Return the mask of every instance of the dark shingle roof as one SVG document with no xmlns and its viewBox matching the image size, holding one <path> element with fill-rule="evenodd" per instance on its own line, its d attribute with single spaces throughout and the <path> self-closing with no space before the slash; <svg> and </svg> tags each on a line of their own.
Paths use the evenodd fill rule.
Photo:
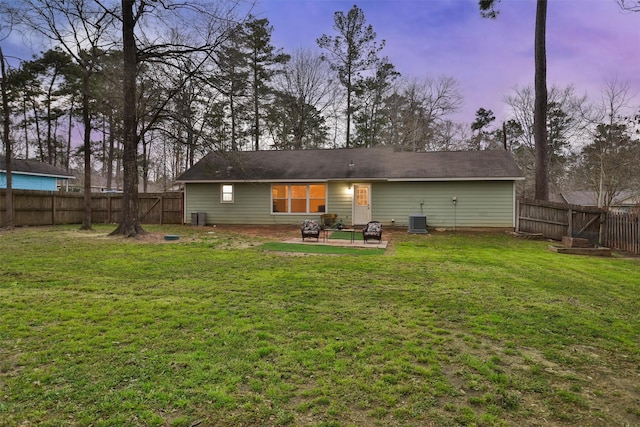
<svg viewBox="0 0 640 427">
<path fill-rule="evenodd" d="M 64 170 L 47 163 L 32 160 L 12 159 L 11 165 L 12 165 L 12 173 L 20 173 L 34 175 L 46 176 L 62 178 L 74 178 L 74 176 Z M 6 172 L 6 156 L 0 156 L 0 171 Z"/>
<path fill-rule="evenodd" d="M 560 193 L 559 197 L 561 201 L 570 204 L 584 206 L 598 206 L 598 200 L 597 193 L 590 190 L 584 191 L 569 191 Z M 632 191 L 626 190 L 615 196 L 611 204 L 614 206 L 633 205 L 637 203 L 637 199 Z M 556 200 L 559 195 L 554 195 Z"/>
<path fill-rule="evenodd" d="M 358 179 L 367 180 L 461 180 L 484 179 L 517 179 L 523 176 L 509 152 L 501 150 L 446 152 L 396 152 L 389 148 L 359 148 L 353 149 L 270 151 L 262 151 L 219 153 L 210 153 L 178 178 L 177 182 L 238 181 L 288 181 Z"/>
</svg>

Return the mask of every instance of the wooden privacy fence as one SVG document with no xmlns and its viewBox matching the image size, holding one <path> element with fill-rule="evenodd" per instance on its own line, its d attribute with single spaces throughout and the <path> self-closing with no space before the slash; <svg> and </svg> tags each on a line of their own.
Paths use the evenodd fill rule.
<svg viewBox="0 0 640 427">
<path fill-rule="evenodd" d="M 14 226 L 58 225 L 63 224 L 81 224 L 84 216 L 84 197 L 81 193 L 29 191 L 24 190 L 13 190 L 14 220 Z M 183 196 L 181 192 L 171 192 L 169 193 L 139 193 L 139 201 L 141 222 L 145 224 L 183 224 Z M 116 194 L 92 193 L 92 223 L 119 223 L 122 213 L 122 194 Z M 6 225 L 6 190 L 0 190 L 0 226 Z"/>
<path fill-rule="evenodd" d="M 640 254 L 640 228 L 638 222 L 638 215 L 633 213 L 619 213 L 607 211 L 597 208 L 534 200 L 522 200 L 517 202 L 517 210 L 516 231 L 541 235 L 545 238 L 560 240 L 565 236 L 585 238 L 595 245 L 599 244 L 610 248 Z"/>
<path fill-rule="evenodd" d="M 605 246 L 640 255 L 640 217 L 638 214 L 626 213 L 618 213 L 610 212 L 607 214 L 606 227 Z"/>
</svg>

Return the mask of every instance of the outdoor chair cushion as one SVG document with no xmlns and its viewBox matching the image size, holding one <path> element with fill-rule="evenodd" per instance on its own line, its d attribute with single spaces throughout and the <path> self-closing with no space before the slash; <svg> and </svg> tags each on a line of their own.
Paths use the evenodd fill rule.
<svg viewBox="0 0 640 427">
<path fill-rule="evenodd" d="M 382 224 L 378 221 L 370 221 L 362 230 L 363 234 L 363 238 L 366 243 L 368 239 L 373 239 L 381 241 L 382 231 Z"/>
<path fill-rule="evenodd" d="M 320 231 L 321 233 L 322 228 L 319 222 L 316 220 L 309 219 L 304 221 L 301 228 L 302 240 L 309 237 L 319 239 Z"/>
</svg>

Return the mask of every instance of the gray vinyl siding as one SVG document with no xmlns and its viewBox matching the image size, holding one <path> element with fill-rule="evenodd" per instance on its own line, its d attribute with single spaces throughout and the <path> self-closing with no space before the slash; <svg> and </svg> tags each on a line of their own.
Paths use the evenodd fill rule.
<svg viewBox="0 0 640 427">
<path fill-rule="evenodd" d="M 352 194 L 348 190 L 348 184 L 345 182 L 330 182 L 328 192 L 329 193 L 328 200 L 328 213 L 333 213 L 337 214 L 337 219 L 341 219 L 346 225 L 351 225 L 352 211 Z"/>
<path fill-rule="evenodd" d="M 192 212 L 206 212 L 206 224 L 266 224 L 265 217 L 269 219 L 270 194 L 268 185 L 262 184 L 250 184 L 234 183 L 234 203 L 221 203 L 221 184 L 186 184 L 185 189 L 185 220 L 189 223 Z M 260 217 L 262 221 L 256 222 Z"/>
<path fill-rule="evenodd" d="M 372 183 L 372 219 L 378 220 L 384 223 L 391 223 L 393 218 L 395 226 L 408 226 L 409 214 L 426 214 L 428 227 L 452 228 L 457 227 L 514 227 L 514 204 L 513 181 L 455 181 L 453 182 L 394 182 Z M 456 205 L 451 201 L 454 196 L 458 199 Z"/>
<path fill-rule="evenodd" d="M 427 215 L 428 226 L 448 228 L 459 227 L 514 227 L 514 203 L 513 181 L 456 181 L 452 182 L 371 182 L 371 217 L 388 225 L 392 224 L 403 227 L 408 226 L 409 215 L 422 213 Z M 221 184 L 186 183 L 185 188 L 185 222 L 190 222 L 192 212 L 206 212 L 206 224 L 237 224 L 258 225 L 281 224 L 299 224 L 307 218 L 319 219 L 319 214 L 271 214 L 271 185 L 267 183 L 234 183 L 234 203 L 220 203 Z M 347 224 L 351 225 L 352 205 L 352 194 L 348 190 L 348 182 L 328 182 L 326 213 L 334 213 Z M 457 199 L 456 206 L 451 202 L 454 195 Z"/>
<path fill-rule="evenodd" d="M 185 188 L 185 221 L 189 224 L 192 212 L 206 212 L 206 224 L 242 224 L 259 225 L 282 224 L 300 224 L 306 219 L 320 219 L 320 214 L 316 213 L 302 214 L 285 214 L 271 213 L 271 183 L 234 183 L 234 203 L 220 203 L 221 184 L 215 183 L 186 183 Z M 337 213 L 340 218 L 351 217 L 351 196 L 346 193 L 347 184 L 337 183 L 328 184 L 326 211 L 332 213 Z"/>
</svg>

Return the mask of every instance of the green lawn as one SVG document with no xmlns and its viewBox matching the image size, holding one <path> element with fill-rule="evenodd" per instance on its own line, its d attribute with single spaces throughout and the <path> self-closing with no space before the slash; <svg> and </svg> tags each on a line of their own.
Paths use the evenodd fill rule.
<svg viewBox="0 0 640 427">
<path fill-rule="evenodd" d="M 433 426 L 640 425 L 640 259 L 565 256 L 547 251 L 547 242 L 519 240 L 505 234 L 471 233 L 439 233 L 413 236 L 404 232 L 384 233 L 391 244 L 387 251 L 308 253 L 300 248 L 290 252 L 276 240 L 217 229 L 194 227 L 146 227 L 151 232 L 181 235 L 177 242 L 148 239 L 139 241 L 105 236 L 116 227 L 97 226 L 95 232 L 79 232 L 75 226 L 0 231 L 0 425 L 157 426 Z"/>
</svg>

